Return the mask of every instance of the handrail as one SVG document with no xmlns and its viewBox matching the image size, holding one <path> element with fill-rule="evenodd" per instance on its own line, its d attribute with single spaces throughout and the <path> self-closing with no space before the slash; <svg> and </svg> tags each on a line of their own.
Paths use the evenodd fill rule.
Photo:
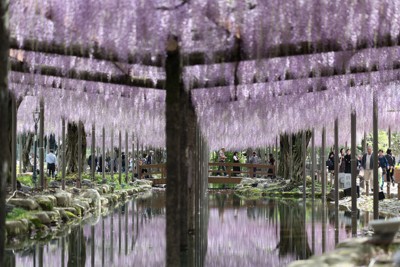
<svg viewBox="0 0 400 267">
<path fill-rule="evenodd" d="M 267 164 L 260 164 L 242 163 L 220 162 L 215 163 L 209 163 L 209 168 L 208 172 L 212 174 L 213 173 L 220 173 L 220 174 L 224 173 L 227 177 L 231 178 L 233 174 L 247 174 L 251 177 L 258 175 L 262 175 L 275 176 L 276 170 L 275 165 Z M 147 164 L 138 166 L 138 172 L 141 178 L 147 175 L 157 174 L 161 174 L 162 179 L 166 178 L 166 166 L 165 162 L 160 164 Z M 219 170 L 215 169 L 210 169 L 210 167 L 225 167 L 225 171 L 219 168 Z M 240 170 L 233 170 L 233 167 L 240 167 Z M 143 169 L 147 170 L 142 174 Z M 246 170 L 242 169 L 246 167 Z"/>
</svg>

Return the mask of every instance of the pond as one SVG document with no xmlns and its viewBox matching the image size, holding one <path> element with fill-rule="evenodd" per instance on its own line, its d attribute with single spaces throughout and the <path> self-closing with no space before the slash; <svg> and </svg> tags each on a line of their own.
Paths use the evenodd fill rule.
<svg viewBox="0 0 400 267">
<path fill-rule="evenodd" d="M 319 200 L 307 200 L 305 204 L 302 199 L 277 199 L 243 200 L 230 192 L 211 192 L 208 197 L 208 238 L 205 249 L 206 253 L 203 261 L 205 266 L 284 266 L 297 259 L 302 259 L 334 249 L 335 243 L 351 237 L 351 217 L 346 212 L 340 211 L 338 228 L 335 229 L 335 212 Z M 71 228 L 67 234 L 55 239 L 18 250 L 7 250 L 8 265 L 21 267 L 40 266 L 55 266 L 59 267 L 70 266 L 165 266 L 165 254 L 166 242 L 165 235 L 166 223 L 165 192 L 153 192 L 152 198 L 132 200 L 115 209 L 107 215 L 89 219 Z M 358 219 L 358 229 L 363 229 L 368 222 L 369 215 L 361 213 Z"/>
</svg>

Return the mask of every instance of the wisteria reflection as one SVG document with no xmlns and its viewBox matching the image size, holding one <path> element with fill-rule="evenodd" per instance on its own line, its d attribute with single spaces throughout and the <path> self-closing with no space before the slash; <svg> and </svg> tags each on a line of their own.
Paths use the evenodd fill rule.
<svg viewBox="0 0 400 267">
<path fill-rule="evenodd" d="M 297 259 L 302 259 L 334 249 L 336 235 L 342 240 L 351 237 L 351 218 L 343 212 L 339 212 L 339 228 L 335 229 L 334 211 L 331 211 L 327 205 L 318 200 L 307 200 L 306 204 L 302 200 L 286 199 L 243 200 L 232 193 L 209 193 L 208 234 L 207 253 L 201 261 L 206 266 L 284 266 Z M 27 248 L 7 251 L 7 266 L 108 266 L 164 266 L 166 242 L 165 237 L 165 192 L 157 192 L 150 198 L 133 200 L 117 208 L 105 216 L 90 219 L 71 227 L 65 235 L 47 242 L 39 242 Z M 364 226 L 365 214 L 361 214 L 358 222 L 360 230 Z"/>
</svg>

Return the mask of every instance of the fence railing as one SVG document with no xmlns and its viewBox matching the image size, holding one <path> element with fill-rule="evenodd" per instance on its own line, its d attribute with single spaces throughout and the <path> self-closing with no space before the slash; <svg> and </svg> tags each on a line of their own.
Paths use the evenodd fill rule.
<svg viewBox="0 0 400 267">
<path fill-rule="evenodd" d="M 224 176 L 230 178 L 255 177 L 256 176 L 275 176 L 276 170 L 274 165 L 265 164 L 233 163 L 217 162 L 219 163 L 209 163 L 209 176 L 214 178 L 218 176 Z M 166 164 L 150 164 L 146 165 L 139 165 L 138 172 L 140 178 L 153 177 L 153 178 L 166 179 L 167 174 L 166 169 Z"/>
</svg>

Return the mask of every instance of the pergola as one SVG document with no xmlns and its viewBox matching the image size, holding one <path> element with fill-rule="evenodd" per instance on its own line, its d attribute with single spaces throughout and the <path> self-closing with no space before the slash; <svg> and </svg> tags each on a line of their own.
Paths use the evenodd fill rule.
<svg viewBox="0 0 400 267">
<path fill-rule="evenodd" d="M 116 133 L 129 135 L 130 143 L 138 140 L 140 144 L 168 148 L 168 175 L 170 192 L 187 191 L 193 181 L 187 182 L 187 174 L 192 173 L 196 181 L 206 174 L 204 170 L 200 174 L 192 169 L 203 169 L 208 150 L 223 147 L 235 149 L 273 145 L 281 134 L 295 134 L 310 129 L 313 133 L 313 145 L 322 146 L 352 142 L 352 148 L 365 132 L 371 132 L 375 117 L 376 128 L 400 131 L 400 118 L 397 113 L 400 105 L 400 2 L 393 0 L 346 1 L 338 0 L 309 1 L 253 0 L 234 1 L 168 0 L 145 0 L 69 1 L 51 0 L 41 1 L 11 1 L 9 8 L 9 37 L 3 27 L 0 33 L 0 40 L 10 40 L 1 45 L 2 63 L 9 62 L 10 68 L 8 74 L 2 70 L 0 80 L 7 77 L 9 89 L 16 98 L 15 127 L 19 132 L 33 129 L 32 112 L 40 106 L 45 110 L 42 131 L 62 136 L 62 124 L 66 121 L 83 122 L 87 128 L 103 129 L 92 132 L 96 139 L 106 138 L 105 146 L 111 147 Z M 183 211 L 188 204 L 181 204 L 191 195 L 183 193 L 177 198 L 169 198 L 168 206 L 178 205 Z M 180 242 L 175 240 L 177 244 L 169 247 L 171 254 L 177 257 Z M 171 230 L 172 217 L 167 217 L 167 229 Z M 172 255 L 168 264 L 175 266 L 176 260 Z M 198 181 L 198 193 L 205 190 Z M 2 83 L 0 89 L 5 92 L 7 85 Z M 121 146 L 127 150 L 127 138 Z M 5 1 L 1 1 L 3 12 L 6 8 Z M 353 138 L 349 135 L 353 121 Z M 0 127 L 7 125 L 2 117 Z M 190 148 L 194 155 L 184 154 Z"/>
</svg>

